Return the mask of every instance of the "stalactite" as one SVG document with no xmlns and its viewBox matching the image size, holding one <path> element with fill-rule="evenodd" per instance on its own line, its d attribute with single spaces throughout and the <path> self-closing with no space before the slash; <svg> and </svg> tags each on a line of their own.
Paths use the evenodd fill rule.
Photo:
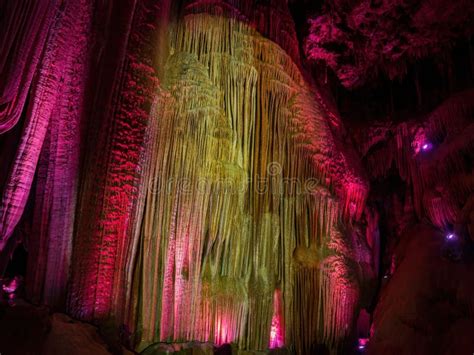
<svg viewBox="0 0 474 355">
<path fill-rule="evenodd" d="M 440 228 L 446 228 L 449 224 L 457 221 L 458 216 L 460 212 L 459 209 L 449 196 L 444 195 L 446 194 L 432 196 L 430 193 L 426 193 L 424 197 L 424 203 L 428 216 L 433 223 Z"/>
<path fill-rule="evenodd" d="M 300 58 L 299 47 L 294 24 L 293 19 L 290 14 L 286 0 L 274 0 L 270 2 L 266 1 L 256 0 L 186 0 L 185 14 L 193 14 L 206 13 L 211 15 L 220 16 L 236 19 L 249 25 L 257 30 L 260 34 L 276 43 L 283 48 L 296 64 L 300 65 Z"/>
<path fill-rule="evenodd" d="M 134 296 L 138 305 L 136 321 L 138 351 L 154 342 L 192 340 L 236 343 L 244 349 L 265 349 L 271 339 L 275 289 L 280 289 L 283 301 L 280 324 L 284 324 L 284 344 L 295 344 L 301 354 L 315 342 L 326 342 L 334 350 L 346 335 L 358 299 L 350 287 L 340 286 L 347 274 L 331 277 L 331 283 L 320 303 L 310 303 L 307 294 L 319 295 L 322 289 L 320 265 L 324 260 L 328 241 L 333 229 L 344 218 L 357 218 L 364 208 L 367 186 L 354 169 L 348 168 L 348 157 L 337 153 L 339 146 L 329 127 L 327 117 L 292 58 L 274 43 L 261 36 L 246 23 L 229 18 L 209 15 L 201 9 L 184 16 L 171 39 L 171 55 L 168 60 L 162 85 L 158 92 L 153 116 L 157 126 L 151 149 L 151 174 L 143 187 L 147 190 Z M 325 337 L 317 326 L 318 322 L 329 324 Z"/>
<path fill-rule="evenodd" d="M 365 155 L 366 164 L 373 178 L 386 177 L 392 167 L 396 168 L 401 178 L 411 186 L 413 196 L 412 200 L 418 217 L 428 216 L 434 225 L 443 228 L 457 222 L 460 216 L 460 207 L 464 205 L 469 195 L 474 191 L 474 187 L 469 176 L 471 170 L 464 157 L 471 156 L 474 149 L 474 143 L 472 139 L 474 128 L 471 118 L 474 112 L 473 97 L 474 91 L 470 90 L 454 95 L 444 102 L 430 114 L 423 122 L 413 121 L 405 122 L 395 126 L 377 125 L 370 131 L 363 134 L 360 151 Z M 387 139 L 386 143 L 382 145 L 382 139 Z M 425 143 L 429 149 L 423 150 Z M 434 150 L 435 154 L 429 151 Z"/>
<path fill-rule="evenodd" d="M 379 214 L 376 209 L 367 207 L 365 213 L 366 218 L 367 222 L 366 233 L 366 237 L 367 243 L 370 248 L 372 256 L 371 260 L 373 261 L 373 269 L 377 275 L 380 269 L 379 265 L 380 261 L 380 243 L 379 220 Z"/>
</svg>

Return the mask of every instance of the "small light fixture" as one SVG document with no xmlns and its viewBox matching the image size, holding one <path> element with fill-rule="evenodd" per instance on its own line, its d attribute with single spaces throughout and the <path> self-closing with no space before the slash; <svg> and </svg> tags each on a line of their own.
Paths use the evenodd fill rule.
<svg viewBox="0 0 474 355">
<path fill-rule="evenodd" d="M 367 344 L 369 340 L 369 338 L 359 338 L 358 341 L 358 349 L 361 351 L 365 350 Z"/>
<path fill-rule="evenodd" d="M 432 148 L 432 144 L 428 142 L 427 142 L 423 144 L 421 148 L 422 148 L 423 151 L 428 151 Z"/>
<path fill-rule="evenodd" d="M 450 233 L 446 235 L 446 239 L 448 240 L 452 240 L 456 239 L 456 235 L 454 233 Z"/>
</svg>

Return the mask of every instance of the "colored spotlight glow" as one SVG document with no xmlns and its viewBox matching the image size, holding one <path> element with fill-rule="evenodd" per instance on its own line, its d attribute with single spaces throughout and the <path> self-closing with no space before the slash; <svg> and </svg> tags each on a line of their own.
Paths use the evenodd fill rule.
<svg viewBox="0 0 474 355">
<path fill-rule="evenodd" d="M 2 284 L 2 288 L 5 293 L 12 294 L 16 292 L 20 284 L 20 282 L 18 278 L 16 277 L 14 277 L 10 282 L 3 285 Z"/>
<path fill-rule="evenodd" d="M 447 235 L 446 238 L 448 240 L 452 240 L 456 239 L 456 235 L 452 233 L 451 233 Z"/>
<path fill-rule="evenodd" d="M 272 317 L 270 333 L 270 340 L 269 347 L 270 349 L 279 348 L 284 346 L 284 336 L 283 321 L 281 313 L 281 290 L 276 289 L 274 293 L 273 315 Z"/>
<path fill-rule="evenodd" d="M 432 148 L 432 144 L 428 142 L 426 144 L 425 142 L 422 146 L 422 150 L 424 151 L 428 151 Z"/>
<path fill-rule="evenodd" d="M 358 349 L 362 351 L 363 350 L 365 349 L 367 344 L 368 344 L 369 338 L 359 338 L 358 341 Z"/>
</svg>

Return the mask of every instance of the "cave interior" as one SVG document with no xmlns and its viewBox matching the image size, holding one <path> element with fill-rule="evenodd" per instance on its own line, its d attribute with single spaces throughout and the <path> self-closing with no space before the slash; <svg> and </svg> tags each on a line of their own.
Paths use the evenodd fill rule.
<svg viewBox="0 0 474 355">
<path fill-rule="evenodd" d="M 0 354 L 286 354 L 453 355 L 474 353 L 474 1 L 465 0 L 0 0 Z"/>
</svg>

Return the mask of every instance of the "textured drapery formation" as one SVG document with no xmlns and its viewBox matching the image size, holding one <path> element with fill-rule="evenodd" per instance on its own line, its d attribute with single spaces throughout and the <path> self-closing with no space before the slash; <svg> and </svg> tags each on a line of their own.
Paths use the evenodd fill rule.
<svg viewBox="0 0 474 355">
<path fill-rule="evenodd" d="M 51 33 L 43 48 L 39 46 L 28 55 L 42 58 L 30 92 L 31 98 L 26 110 L 20 142 L 18 147 L 3 190 L 2 202 L 0 208 L 0 250 L 4 249 L 22 215 L 30 192 L 44 140 L 47 134 L 53 146 L 44 148 L 45 151 L 51 148 L 49 176 L 44 177 L 48 184 L 54 184 L 56 208 L 59 212 L 52 217 L 51 226 L 53 234 L 58 233 L 61 241 L 57 241 L 57 248 L 63 249 L 60 245 L 70 244 L 77 169 L 79 132 L 78 131 L 85 79 L 88 68 L 85 66 L 86 56 L 88 25 L 90 21 L 90 9 L 80 2 L 65 6 L 64 11 L 55 15 L 51 25 Z M 50 218 L 50 208 L 53 201 L 51 195 L 42 207 L 38 207 L 38 214 L 43 216 L 43 221 Z M 23 83 L 11 88 L 15 95 L 25 95 L 30 85 Z M 51 14 L 45 13 L 32 23 L 49 22 Z M 59 259 L 69 259 L 67 249 L 64 245 L 64 249 L 55 256 Z M 21 100 L 14 100 L 20 114 L 23 109 Z M 27 71 L 36 67 L 35 59 L 32 59 Z M 48 33 L 47 25 L 37 37 Z M 13 71 L 8 78 L 14 78 L 17 72 Z M 76 40 L 75 46 L 70 45 L 69 40 Z M 19 64 L 30 59 L 19 59 Z M 44 5 L 31 5 L 35 9 Z M 56 6 L 49 3 L 50 8 Z M 61 287 L 65 286 L 64 279 Z M 65 271 L 67 275 L 67 261 Z"/>
<path fill-rule="evenodd" d="M 89 320 L 115 317 L 121 322 L 128 306 L 131 282 L 130 273 L 134 266 L 133 259 L 136 242 L 134 230 L 139 223 L 139 209 L 141 197 L 137 187 L 143 177 L 149 124 L 148 120 L 152 94 L 157 83 L 156 72 L 153 66 L 154 48 L 153 41 L 157 40 L 159 13 L 165 10 L 160 2 L 152 1 L 139 2 L 131 1 L 125 6 L 115 8 L 109 15 L 109 22 L 115 15 L 124 19 L 115 29 L 121 41 L 119 44 L 112 42 L 108 44 L 112 47 L 102 63 L 101 74 L 106 79 L 110 74 L 113 80 L 102 82 L 101 90 L 97 92 L 94 114 L 98 119 L 98 124 L 91 123 L 90 132 L 95 141 L 88 151 L 84 167 L 84 174 L 79 199 L 68 304 L 68 310 L 75 316 Z"/>
<path fill-rule="evenodd" d="M 0 24 L 0 51 L 2 55 L 0 59 L 0 134 L 10 130 L 19 120 L 38 64 L 40 60 L 45 42 L 51 25 L 58 9 L 59 1 L 54 0 L 40 1 L 9 1 L 0 3 L 0 10 L 2 17 Z"/>
<path fill-rule="evenodd" d="M 155 341 L 178 341 L 190 339 L 220 343 L 237 342 L 241 348 L 264 349 L 270 344 L 272 331 L 280 333 L 286 344 L 294 344 L 299 352 L 308 352 L 313 343 L 323 343 L 334 349 L 346 335 L 352 321 L 358 298 L 358 281 L 350 277 L 355 256 L 342 247 L 346 235 L 338 231 L 346 217 L 359 215 L 364 202 L 365 185 L 354 177 L 342 158 L 333 155 L 337 150 L 326 116 L 292 58 L 276 44 L 261 36 L 246 23 L 227 18 L 192 12 L 182 19 L 171 41 L 171 54 L 153 114 L 157 126 L 152 151 L 150 175 L 148 179 L 139 261 L 136 271 L 137 334 L 141 349 Z M 282 296 L 280 329 L 274 329 L 274 294 L 280 288 Z M 336 181 L 342 196 L 338 196 L 330 182 Z"/>
<path fill-rule="evenodd" d="M 46 65 L 57 67 L 58 73 L 55 81 L 47 83 L 58 90 L 55 97 L 50 98 L 53 105 L 49 120 L 49 124 L 37 166 L 36 188 L 34 200 L 33 228 L 28 238 L 29 261 L 28 282 L 28 291 L 32 298 L 60 308 L 64 308 L 71 256 L 72 242 L 78 180 L 79 155 L 85 103 L 85 92 L 89 69 L 90 38 L 93 7 L 89 1 L 67 2 L 60 16 L 56 18 L 52 28 L 59 38 L 54 37 L 49 38 L 50 43 L 59 43 L 58 47 L 53 50 L 48 47 L 44 57 L 57 61 Z M 74 42 L 72 47 L 69 41 Z"/>
</svg>

